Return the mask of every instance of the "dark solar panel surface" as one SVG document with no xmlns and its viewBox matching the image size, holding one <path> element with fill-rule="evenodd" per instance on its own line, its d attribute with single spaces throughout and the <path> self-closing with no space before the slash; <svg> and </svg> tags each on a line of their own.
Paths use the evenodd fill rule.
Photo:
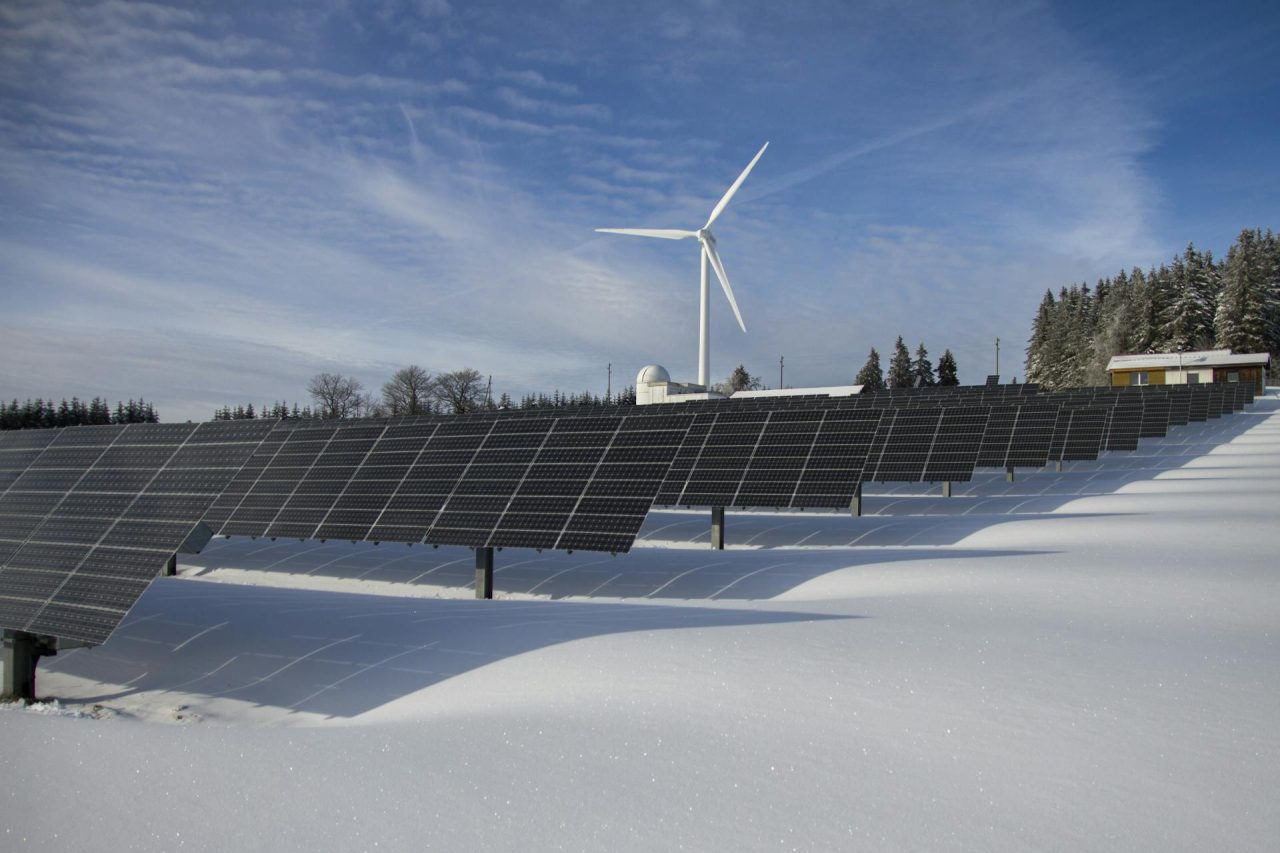
<svg viewBox="0 0 1280 853">
<path fill-rule="evenodd" d="M 770 411 L 753 410 L 747 411 L 725 411 L 697 416 L 654 502 L 667 505 L 818 508 L 847 506 L 860 482 L 865 458 L 881 416 L 879 410 L 829 409 L 785 409 Z"/>
<path fill-rule="evenodd" d="M 272 426 L 272 422 L 242 421 L 199 424 L 143 424 L 85 427 L 42 431 L 54 436 L 0 498 L 0 624 L 10 628 L 92 642 L 103 641 L 194 528 L 219 493 Z"/>
<path fill-rule="evenodd" d="M 1140 437 L 1163 437 L 1167 432 L 1171 415 L 1170 395 L 1166 393 L 1148 393 L 1143 395 L 1143 413 L 1140 428 Z"/>
<path fill-rule="evenodd" d="M 655 412 L 642 415 L 600 415 L 597 410 L 560 416 L 526 417 L 481 416 L 437 419 L 318 423 L 281 426 L 232 485 L 236 499 L 223 502 L 220 532 L 229 535 L 384 541 L 490 547 L 517 547 L 628 551 L 693 417 Z"/>
<path fill-rule="evenodd" d="M 1013 468 L 1018 467 L 1042 467 L 1049 458 L 1049 449 L 1059 406 L 1041 403 L 1022 403 L 1015 405 L 992 406 L 980 447 L 977 463 L 979 467 Z"/>
<path fill-rule="evenodd" d="M 1103 448 L 1112 451 L 1132 451 L 1137 449 L 1141 431 L 1143 406 L 1139 397 L 1126 395 L 1118 398 L 1112 410 L 1109 427 L 1104 439 Z"/>
<path fill-rule="evenodd" d="M 984 407 L 956 407 L 951 408 L 892 408 L 884 411 L 867 459 L 863 480 L 878 482 L 915 482 L 968 481 L 978 459 L 989 411 Z"/>
<path fill-rule="evenodd" d="M 1207 410 L 1207 416 L 1210 418 L 1220 418 L 1224 411 L 1225 406 L 1226 390 L 1223 384 L 1216 383 L 1208 386 L 1209 390 Z"/>
<path fill-rule="evenodd" d="M 1091 406 L 1078 408 L 1064 409 L 1063 412 L 1069 413 L 1070 420 L 1059 451 L 1060 455 L 1052 458 L 1059 458 L 1065 461 L 1096 459 L 1101 448 L 1109 412 L 1108 408 Z"/>
</svg>

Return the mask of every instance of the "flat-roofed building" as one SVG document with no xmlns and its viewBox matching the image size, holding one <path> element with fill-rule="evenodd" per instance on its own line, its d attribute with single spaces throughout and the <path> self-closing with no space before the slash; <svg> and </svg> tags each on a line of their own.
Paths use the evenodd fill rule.
<svg viewBox="0 0 1280 853">
<path fill-rule="evenodd" d="M 1206 351 L 1171 353 L 1153 353 L 1133 355 L 1120 355 L 1112 357 L 1107 367 L 1113 386 L 1210 383 L 1217 382 L 1254 382 L 1256 395 L 1264 392 L 1270 361 L 1270 353 L 1251 353 L 1237 354 L 1228 349 Z"/>
</svg>

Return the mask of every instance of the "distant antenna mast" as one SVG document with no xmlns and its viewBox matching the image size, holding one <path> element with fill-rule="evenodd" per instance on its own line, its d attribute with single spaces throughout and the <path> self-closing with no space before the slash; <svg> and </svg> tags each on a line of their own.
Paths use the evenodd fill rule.
<svg viewBox="0 0 1280 853">
<path fill-rule="evenodd" d="M 786 388 L 783 381 L 784 371 L 784 356 L 780 355 L 779 364 L 779 389 Z"/>
<path fill-rule="evenodd" d="M 492 376 L 489 374 L 488 379 L 486 395 L 486 406 L 492 408 Z"/>
<path fill-rule="evenodd" d="M 995 374 L 999 377 L 999 362 L 1000 340 L 997 336 L 995 339 Z"/>
<path fill-rule="evenodd" d="M 607 371 L 608 373 L 606 399 L 611 399 L 611 379 L 612 367 L 611 363 L 608 363 Z"/>
</svg>

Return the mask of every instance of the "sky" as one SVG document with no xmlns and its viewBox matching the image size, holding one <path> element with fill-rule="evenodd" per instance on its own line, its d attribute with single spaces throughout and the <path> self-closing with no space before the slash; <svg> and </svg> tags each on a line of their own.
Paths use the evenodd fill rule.
<svg viewBox="0 0 1280 853">
<path fill-rule="evenodd" d="M 643 364 L 663 363 L 678 381 L 697 378 L 698 245 L 594 233 L 594 227 L 696 228 L 765 140 L 771 145 L 714 229 L 747 328 L 743 335 L 718 289 L 712 295 L 712 377 L 725 377 L 739 362 L 769 385 L 806 386 L 850 383 L 873 345 L 886 357 L 897 337 L 956 355 L 962 382 L 980 382 L 994 370 L 996 337 L 1005 378 L 1020 375 L 1033 312 L 1045 290 L 1162 262 L 1192 242 L 1221 256 L 1242 227 L 1279 228 L 1280 8 L 1273 3 L 747 2 L 538 2 L 74 3 L 0 2 L 0 398 L 146 397 L 165 420 L 206 419 L 221 405 L 306 400 L 307 380 L 323 370 L 356 376 L 371 391 L 408 363 L 436 372 L 472 367 L 492 377 L 494 394 L 592 390 L 629 385 Z"/>
</svg>

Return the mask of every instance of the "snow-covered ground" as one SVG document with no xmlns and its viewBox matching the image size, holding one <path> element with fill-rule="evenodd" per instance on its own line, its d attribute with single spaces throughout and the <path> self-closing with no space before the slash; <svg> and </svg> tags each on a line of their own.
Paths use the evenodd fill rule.
<svg viewBox="0 0 1280 853">
<path fill-rule="evenodd" d="M 472 554 L 462 549 L 223 540 L 183 564 L 180 578 L 158 580 L 107 645 L 42 660 L 37 690 L 56 703 L 0 711 L 0 765 L 7 783 L 0 815 L 0 848 L 112 850 L 661 849 L 1275 850 L 1280 830 L 1280 571 L 1274 532 L 1280 497 L 1280 402 L 1272 394 L 1246 412 L 1142 442 L 1139 452 L 1069 465 L 1066 473 L 983 473 L 946 500 L 934 489 L 905 485 L 869 495 L 866 516 L 729 512 L 727 551 L 708 550 L 706 513 L 654 512 L 630 555 L 499 552 L 494 602 L 472 600 Z"/>
</svg>

